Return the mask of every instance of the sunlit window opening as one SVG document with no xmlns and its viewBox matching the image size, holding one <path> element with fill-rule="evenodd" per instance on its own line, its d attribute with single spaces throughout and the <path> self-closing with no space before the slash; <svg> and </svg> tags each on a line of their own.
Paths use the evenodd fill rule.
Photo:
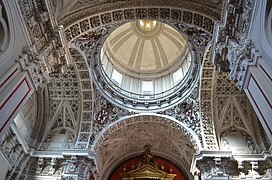
<svg viewBox="0 0 272 180">
<path fill-rule="evenodd" d="M 112 80 L 120 85 L 121 85 L 122 81 L 122 74 L 117 71 L 114 69 L 113 68 L 112 76 Z"/>
<path fill-rule="evenodd" d="M 157 22 L 158 21 L 152 20 L 139 20 L 140 28 L 144 31 L 148 32 L 153 30 L 154 29 L 155 29 Z"/>
<path fill-rule="evenodd" d="M 174 84 L 177 84 L 184 76 L 183 75 L 183 71 L 181 67 L 180 69 L 179 69 L 173 74 L 173 78 Z"/>
<path fill-rule="evenodd" d="M 145 94 L 149 94 L 153 93 L 153 81 L 142 81 L 142 92 Z"/>
</svg>

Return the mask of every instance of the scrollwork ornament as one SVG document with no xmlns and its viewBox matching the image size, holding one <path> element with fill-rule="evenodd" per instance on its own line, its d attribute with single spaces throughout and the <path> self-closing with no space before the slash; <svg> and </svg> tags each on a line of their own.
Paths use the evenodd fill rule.
<svg viewBox="0 0 272 180">
<path fill-rule="evenodd" d="M 255 63 L 256 59 L 259 55 L 251 39 L 249 39 L 249 34 L 254 11 L 256 2 L 255 0 L 246 0 L 235 3 L 231 1 L 226 8 L 227 12 L 225 25 L 219 29 L 218 34 L 218 38 L 214 45 L 215 52 L 213 58 L 213 62 L 216 66 L 219 71 L 229 72 L 229 79 L 234 80 L 239 89 L 242 89 L 245 73 L 248 66 Z M 238 12 L 239 16 L 236 15 Z"/>
<path fill-rule="evenodd" d="M 20 64 L 23 70 L 25 70 L 29 72 L 30 76 L 32 79 L 35 86 L 36 90 L 41 89 L 42 89 L 46 86 L 50 79 L 48 69 L 43 56 L 37 54 L 37 53 L 34 47 L 29 47 L 27 48 L 23 48 L 22 53 L 22 54 L 18 60 L 17 60 Z"/>
<path fill-rule="evenodd" d="M 200 140 L 202 140 L 200 126 L 199 106 L 198 93 L 198 87 L 196 87 L 192 92 L 190 96 L 187 99 L 176 106 L 162 112 L 161 113 L 172 117 L 181 122 L 186 126 L 194 131 L 198 136 Z"/>
<path fill-rule="evenodd" d="M 94 56 L 92 54 L 96 49 L 100 39 L 101 38 L 106 36 L 110 33 L 109 30 L 113 31 L 116 28 L 121 24 L 119 23 L 114 24 L 116 25 L 107 25 L 103 27 L 92 30 L 86 33 L 73 41 L 71 42 L 73 43 L 77 46 L 83 51 L 90 56 Z M 87 56 L 88 58 L 88 55 Z"/>
<path fill-rule="evenodd" d="M 124 116 L 130 115 L 133 113 L 121 108 L 109 102 L 97 91 L 96 90 L 96 94 L 95 101 L 98 102 L 95 107 L 94 114 L 94 121 L 92 134 L 90 142 L 91 143 L 94 141 L 95 137 L 103 128 L 104 127 L 113 122 Z"/>
</svg>

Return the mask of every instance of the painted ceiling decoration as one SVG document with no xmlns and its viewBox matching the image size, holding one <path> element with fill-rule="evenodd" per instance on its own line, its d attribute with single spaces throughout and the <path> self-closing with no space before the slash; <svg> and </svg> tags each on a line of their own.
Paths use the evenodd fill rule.
<svg viewBox="0 0 272 180">
<path fill-rule="evenodd" d="M 0 141 L 1 156 L 8 166 L 6 179 L 37 179 L 102 180 L 109 179 L 114 173 L 122 179 L 143 178 L 147 179 L 158 178 L 183 180 L 188 179 L 207 179 L 232 178 L 236 179 L 257 178 L 265 180 L 272 177 L 271 165 L 272 155 L 266 135 L 245 93 L 239 90 L 243 87 L 243 80 L 247 66 L 254 61 L 255 46 L 248 38 L 256 0 L 227 1 L 209 0 L 151 0 L 16 0 L 32 45 L 23 49 L 18 61 L 21 67 L 30 74 L 37 90 Z M 130 165 L 143 153 L 143 147 L 147 147 L 142 159 L 133 167 L 122 166 L 126 163 Z M 30 128 L 39 132 L 20 133 L 20 123 L 24 129 Z M 181 69 L 178 80 L 174 83 L 174 74 Z M 148 84 L 152 90 L 145 90 L 142 84 Z M 120 80 L 112 78 L 115 71 Z M 235 52 L 236 48 L 244 51 Z M 26 137 L 32 138 L 26 141 Z"/>
</svg>

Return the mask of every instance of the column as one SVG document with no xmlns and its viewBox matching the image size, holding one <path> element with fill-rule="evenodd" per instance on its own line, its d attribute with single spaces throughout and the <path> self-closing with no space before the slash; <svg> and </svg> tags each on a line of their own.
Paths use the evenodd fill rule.
<svg viewBox="0 0 272 180">
<path fill-rule="evenodd" d="M 272 71 L 271 67 L 267 65 L 265 61 L 260 57 L 259 57 L 257 61 L 256 66 L 249 66 L 248 71 L 246 74 L 245 81 L 244 91 L 245 91 L 258 117 L 270 141 L 271 144 L 272 142 Z"/>
<path fill-rule="evenodd" d="M 18 62 L 13 67 L 6 72 L 1 78 L 0 81 L 0 139 L 5 131 L 8 127 L 9 127 L 11 123 L 32 94 L 34 92 L 34 88 L 30 78 L 27 72 L 22 71 Z"/>
<path fill-rule="evenodd" d="M 41 89 L 45 87 L 49 80 L 49 74 L 46 69 L 45 62 L 37 54 L 33 48 L 24 48 L 21 55 L 15 63 L 0 79 L 0 139 L 3 134 L 20 111 L 21 109 L 35 90 Z"/>
</svg>

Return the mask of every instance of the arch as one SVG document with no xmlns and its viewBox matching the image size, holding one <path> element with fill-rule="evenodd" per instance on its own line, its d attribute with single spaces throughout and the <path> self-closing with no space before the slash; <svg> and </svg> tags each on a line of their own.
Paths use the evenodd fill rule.
<svg viewBox="0 0 272 180">
<path fill-rule="evenodd" d="M 73 10 L 75 11 L 68 10 L 71 12 L 66 14 L 61 19 L 60 17 L 59 21 L 66 26 L 68 26 L 80 19 L 83 19 L 94 14 L 101 14 L 106 12 L 117 11 L 120 9 L 139 9 L 149 7 L 154 9 L 159 7 L 163 9 L 160 11 L 156 11 L 150 10 L 152 11 L 143 11 L 139 10 L 137 16 L 142 16 L 143 13 L 148 13 L 149 16 L 152 16 L 152 12 L 156 17 L 165 17 L 164 13 L 168 11 L 167 8 L 170 8 L 174 10 L 173 14 L 180 15 L 177 10 L 182 10 L 190 12 L 194 12 L 203 15 L 212 19 L 215 21 L 220 20 L 222 15 L 221 10 L 222 6 L 224 6 L 223 2 L 216 0 L 218 2 L 212 1 L 204 1 L 200 2 L 198 1 L 194 2 L 190 1 L 178 1 L 180 0 L 166 1 L 166 2 L 158 0 L 141 2 L 142 1 L 119 1 L 115 0 L 110 2 L 110 5 L 105 4 L 101 4 L 91 7 L 83 7 Z M 118 12 L 116 12 L 114 18 L 116 19 L 121 18 Z M 145 7 L 142 7 L 144 3 Z"/>
<path fill-rule="evenodd" d="M 211 54 L 211 44 L 206 50 L 201 70 L 200 89 L 200 99 L 201 103 L 200 107 L 201 121 L 200 119 L 201 124 L 201 128 L 204 147 L 205 149 L 214 150 L 218 149 L 218 145 L 215 132 L 214 123 L 213 110 L 214 108 L 212 104 L 213 102 L 213 89 L 215 70 L 215 66 L 211 64 L 210 60 Z"/>
<path fill-rule="evenodd" d="M 201 143 L 196 134 L 190 129 L 180 122 L 169 116 L 151 113 L 144 113 L 142 114 L 136 114 L 120 118 L 114 122 L 106 126 L 96 137 L 91 148 L 92 152 L 96 153 L 96 161 L 98 164 L 98 169 L 99 173 L 103 174 L 103 177 L 109 175 L 107 172 L 111 168 L 117 166 L 122 158 L 114 156 L 113 154 L 118 154 L 120 147 L 124 145 L 118 143 L 124 140 L 119 139 L 121 136 L 116 136 L 116 133 L 120 135 L 121 131 L 125 132 L 134 132 L 132 127 L 139 128 L 144 124 L 148 126 L 149 123 L 155 126 L 165 129 L 168 133 L 169 127 L 180 135 L 174 133 L 171 136 L 172 138 L 174 134 L 178 137 L 180 136 L 186 138 L 184 139 L 192 145 L 187 147 L 186 143 L 181 140 L 184 138 L 179 138 L 183 145 L 183 151 L 179 151 L 177 147 L 180 142 L 173 139 L 171 141 L 169 147 L 173 145 L 173 150 L 166 153 L 165 149 L 156 149 L 156 147 L 161 147 L 156 145 L 156 143 L 163 143 L 161 142 L 157 142 L 153 143 L 156 138 L 154 139 L 150 137 L 153 141 L 152 142 L 155 147 L 154 153 L 160 156 L 178 163 L 183 169 L 190 169 L 191 158 L 190 160 L 191 155 L 187 155 L 188 157 L 184 158 L 183 154 L 188 150 L 192 153 L 198 153 L 202 148 Z M 131 152 L 123 150 L 121 156 L 127 158 L 141 153 L 141 150 L 137 149 L 138 147 Z M 104 152 L 105 148 L 103 147 L 107 147 L 106 151 L 113 149 L 111 155 L 103 156 L 102 148 Z M 152 127 L 148 127 L 151 133 L 152 131 Z M 193 151 L 189 149 L 189 147 L 193 148 Z M 157 128 L 156 131 L 161 132 Z M 149 138 L 149 136 L 148 137 L 144 135 L 144 137 Z M 164 137 L 162 134 L 159 136 Z M 138 138 L 141 139 L 139 134 Z M 129 128 L 127 129 L 122 129 L 124 128 Z M 133 131 L 128 131 L 129 129 Z M 110 157 L 112 155 L 115 157 Z M 110 138 L 113 136 L 113 139 Z M 189 170 L 187 173 L 189 174 Z M 167 139 L 164 140 L 167 141 Z"/>
<path fill-rule="evenodd" d="M 121 128 L 126 125 L 136 123 L 137 121 L 138 120 L 133 120 L 136 122 L 129 122 L 131 121 L 130 119 L 132 118 L 144 116 L 150 116 L 159 117 L 161 122 L 166 124 L 170 123 L 169 124 L 178 129 L 182 131 L 191 142 L 197 150 L 198 151 L 202 150 L 201 142 L 198 137 L 197 134 L 181 122 L 170 116 L 160 114 L 150 113 L 143 113 L 139 114 L 136 114 L 132 115 L 124 116 L 104 127 L 103 129 L 96 137 L 91 148 L 91 151 L 96 151 L 99 146 L 108 136 L 104 136 L 109 134 Z M 148 119 L 146 120 L 142 119 L 141 122 L 152 122 L 152 119 Z M 153 122 L 157 122 L 155 121 L 153 120 Z"/>
<path fill-rule="evenodd" d="M 159 8 L 157 7 L 147 7 L 143 8 L 132 8 L 116 9 L 113 11 L 108 11 L 101 13 L 94 14 L 88 17 L 85 17 L 71 24 L 65 28 L 65 32 L 68 43 L 88 32 L 105 26 L 110 26 L 117 23 L 123 23 L 139 19 L 154 19 L 159 20 L 163 22 L 170 22 L 183 23 L 187 25 L 196 27 L 201 29 L 209 33 L 209 34 L 213 34 L 214 25 L 216 20 L 208 16 L 201 14 L 199 14 L 193 11 L 187 11 L 183 9 L 179 9 L 168 7 Z"/>
<path fill-rule="evenodd" d="M 80 97 L 82 106 L 81 107 L 80 111 L 81 115 L 78 123 L 78 135 L 75 146 L 78 148 L 86 148 L 88 143 L 89 142 L 82 142 L 81 137 L 86 136 L 90 139 L 90 128 L 92 127 L 93 121 L 94 113 L 93 108 L 94 110 L 94 102 L 96 102 L 92 99 L 95 99 L 93 83 L 92 73 L 90 73 L 90 69 L 86 56 L 82 50 L 79 47 L 72 43 L 70 43 L 69 46 L 70 54 L 74 65 L 77 71 L 78 80 L 80 89 L 82 93 Z M 90 103 L 91 108 L 85 108 L 89 105 L 87 104 Z"/>
</svg>

